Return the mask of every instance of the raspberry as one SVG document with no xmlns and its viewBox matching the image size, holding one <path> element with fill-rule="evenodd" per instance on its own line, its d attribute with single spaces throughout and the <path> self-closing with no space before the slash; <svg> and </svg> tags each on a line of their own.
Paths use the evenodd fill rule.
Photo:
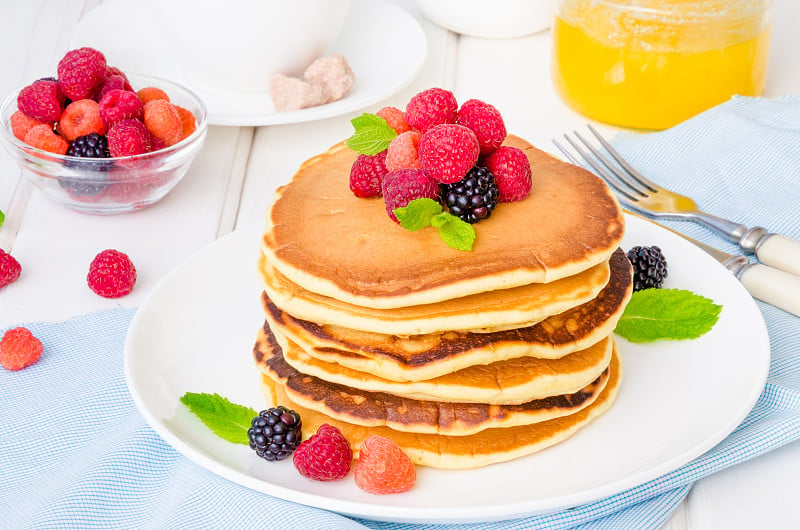
<svg viewBox="0 0 800 530">
<path fill-rule="evenodd" d="M 144 87 L 136 92 L 136 93 L 143 105 L 151 101 L 161 99 L 166 100 L 168 103 L 170 100 L 166 92 L 159 88 L 155 87 Z"/>
<path fill-rule="evenodd" d="M 530 191 L 532 182 L 532 174 L 529 160 L 523 151 L 514 147 L 503 146 L 498 148 L 485 159 L 485 167 L 493 174 L 499 190 L 499 202 L 515 202 L 526 198 Z"/>
<path fill-rule="evenodd" d="M 360 446 L 358 458 L 354 468 L 355 484 L 363 490 L 375 494 L 401 493 L 410 490 L 416 482 L 416 470 L 410 458 L 396 443 L 387 438 L 373 435 L 364 440 Z"/>
<path fill-rule="evenodd" d="M 123 90 L 134 92 L 127 77 L 125 73 L 121 70 L 119 68 L 107 65 L 106 70 L 105 77 L 106 81 L 110 76 L 116 75 L 122 77 L 124 82 Z"/>
<path fill-rule="evenodd" d="M 626 254 L 633 267 L 633 291 L 635 292 L 650 288 L 660 288 L 668 274 L 666 259 L 659 246 L 633 246 Z"/>
<path fill-rule="evenodd" d="M 159 138 L 151 134 L 150 133 L 149 140 L 150 152 L 154 152 L 165 148 L 166 144 Z"/>
<path fill-rule="evenodd" d="M 359 155 L 351 167 L 350 176 L 350 188 L 354 195 L 361 198 L 377 197 L 382 195 L 382 185 L 383 179 L 388 172 L 385 163 L 387 155 L 387 151 L 383 151 L 375 155 Z"/>
<path fill-rule="evenodd" d="M 15 258 L 0 248 L 0 288 L 12 283 L 18 279 L 21 273 L 21 266 Z"/>
<path fill-rule="evenodd" d="M 37 338 L 27 329 L 23 327 L 17 327 L 6 331 L 0 341 L 0 365 L 9 370 L 17 371 L 35 363 L 40 359 L 43 349 L 41 341 Z"/>
<path fill-rule="evenodd" d="M 24 140 L 25 143 L 39 149 L 61 155 L 65 154 L 69 146 L 69 142 L 62 137 L 54 133 L 50 125 L 42 124 L 31 128 L 27 133 Z"/>
<path fill-rule="evenodd" d="M 99 103 L 100 116 L 108 128 L 115 123 L 127 119 L 134 119 L 141 120 L 143 116 L 143 105 L 135 93 L 122 90 L 112 90 L 103 96 Z"/>
<path fill-rule="evenodd" d="M 104 134 L 106 131 L 106 126 L 101 118 L 99 106 L 96 101 L 89 99 L 83 99 L 71 103 L 64 110 L 59 120 L 59 125 L 61 133 L 70 141 L 74 140 L 78 137 L 87 135 L 93 133 Z"/>
<path fill-rule="evenodd" d="M 402 111 L 394 107 L 384 107 L 377 112 L 376 114 L 387 122 L 390 127 L 396 131 L 398 135 L 410 130 L 412 129 L 406 121 L 405 115 Z"/>
<path fill-rule="evenodd" d="M 392 140 L 387 150 L 386 161 L 386 168 L 390 171 L 405 168 L 422 168 L 418 152 L 418 147 L 421 137 L 420 133 L 413 131 L 408 131 L 399 135 Z"/>
<path fill-rule="evenodd" d="M 412 127 L 423 133 L 434 126 L 447 123 L 455 123 L 457 117 L 458 105 L 455 97 L 452 92 L 438 88 L 432 88 L 421 92 L 412 97 L 406 107 L 405 116 L 406 122 Z"/>
<path fill-rule="evenodd" d="M 85 47 L 70 51 L 58 62 L 57 73 L 61 90 L 66 97 L 75 100 L 91 98 L 100 87 L 105 79 L 107 67 L 106 60 L 102 53 L 89 47 Z"/>
<path fill-rule="evenodd" d="M 46 79 L 36 81 L 20 90 L 17 99 L 17 106 L 19 110 L 27 116 L 42 122 L 47 122 L 51 123 L 58 120 L 63 109 L 65 98 L 57 82 Z"/>
<path fill-rule="evenodd" d="M 313 480 L 324 481 L 338 480 L 343 478 L 348 474 L 352 464 L 353 453 L 350 445 L 338 429 L 327 424 L 323 424 L 318 428 L 317 432 L 301 444 L 295 451 L 293 457 L 294 465 L 301 475 Z"/>
<path fill-rule="evenodd" d="M 462 104 L 458 112 L 456 123 L 467 127 L 474 132 L 479 142 L 481 155 L 488 154 L 500 146 L 506 137 L 507 133 L 504 122 L 498 110 L 493 106 L 476 99 L 470 99 Z"/>
<path fill-rule="evenodd" d="M 248 430 L 249 447 L 257 452 L 258 456 L 268 461 L 276 461 L 285 459 L 300 445 L 302 436 L 302 424 L 300 416 L 294 411 L 280 406 L 261 411 L 251 422 L 251 426 Z"/>
<path fill-rule="evenodd" d="M 97 91 L 93 99 L 98 102 L 109 92 L 113 90 L 126 90 L 126 80 L 120 75 L 113 74 L 105 78 L 101 86 Z"/>
<path fill-rule="evenodd" d="M 161 99 L 148 102 L 144 106 L 144 123 L 149 132 L 163 141 L 166 146 L 170 146 L 180 141 L 183 130 L 183 126 L 181 118 L 174 106 L 168 101 Z"/>
<path fill-rule="evenodd" d="M 127 255 L 117 250 L 107 249 L 97 254 L 90 264 L 87 280 L 88 285 L 93 292 L 105 298 L 117 298 L 129 294 L 132 290 L 136 282 L 137 274 L 135 267 Z"/>
<path fill-rule="evenodd" d="M 439 185 L 420 169 L 406 168 L 385 174 L 383 182 L 382 191 L 384 197 L 387 213 L 392 220 L 399 223 L 394 213 L 395 208 L 407 206 L 413 200 L 419 198 L 430 198 L 438 201 L 439 193 Z"/>
<path fill-rule="evenodd" d="M 149 140 L 150 135 L 145 126 L 142 122 L 134 119 L 124 119 L 111 125 L 106 135 L 110 152 L 113 157 L 129 156 L 141 154 L 149 152 L 151 148 Z"/>
<path fill-rule="evenodd" d="M 460 181 L 479 159 L 480 149 L 476 135 L 469 129 L 461 125 L 453 124 L 438 125 L 422 135 L 419 145 L 419 154 L 423 170 L 429 176 L 439 182 L 447 184 Z"/>
<path fill-rule="evenodd" d="M 22 141 L 24 141 L 25 136 L 30 129 L 38 125 L 45 125 L 47 124 L 27 116 L 19 110 L 13 113 L 10 117 L 9 122 L 13 133 L 16 138 Z"/>
<path fill-rule="evenodd" d="M 191 135 L 196 129 L 196 121 L 195 117 L 191 111 L 180 106 L 174 105 L 181 119 L 182 126 L 182 130 L 181 139 L 182 140 Z"/>
</svg>

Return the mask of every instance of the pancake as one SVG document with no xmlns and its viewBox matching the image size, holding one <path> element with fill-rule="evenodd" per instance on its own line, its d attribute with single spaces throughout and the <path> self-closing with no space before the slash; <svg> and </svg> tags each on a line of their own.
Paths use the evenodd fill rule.
<svg viewBox="0 0 800 530">
<path fill-rule="evenodd" d="M 370 306 L 357 306 L 309 291 L 294 283 L 275 269 L 263 255 L 258 262 L 266 293 L 276 306 L 298 318 L 322 324 L 332 324 L 347 328 L 394 335 L 415 335 L 448 331 L 490 331 L 528 326 L 594 299 L 610 279 L 610 263 L 604 261 L 572 276 L 544 284 L 531 284 L 466 296 L 424 305 L 391 309 L 376 309 Z"/>
<path fill-rule="evenodd" d="M 558 359 L 542 359 L 531 357 L 522 357 L 481 365 L 472 366 L 428 380 L 409 382 L 397 382 L 380 377 L 380 373 L 361 372 L 336 364 L 324 362 L 308 355 L 302 349 L 273 330 L 274 335 L 283 352 L 283 359 L 299 372 L 333 383 L 372 392 L 383 392 L 412 399 L 441 401 L 455 403 L 519 404 L 535 399 L 576 392 L 598 377 L 608 366 L 611 356 L 611 341 L 608 337 L 586 349 Z"/>
<path fill-rule="evenodd" d="M 455 436 L 401 432 L 387 427 L 365 427 L 337 420 L 293 402 L 280 385 L 276 385 L 270 377 L 262 374 L 262 391 L 269 402 L 286 406 L 298 412 L 302 416 L 304 438 L 311 437 L 323 422 L 336 426 L 350 443 L 356 457 L 361 442 L 371 435 L 388 437 L 397 443 L 408 455 L 414 464 L 439 468 L 460 469 L 474 468 L 510 460 L 534 453 L 568 438 L 608 410 L 615 400 L 621 381 L 621 367 L 615 347 L 609 370 L 608 382 L 596 400 L 589 406 L 573 414 L 529 425 L 503 428 L 490 428 L 471 435 Z"/>
<path fill-rule="evenodd" d="M 606 261 L 619 245 L 624 231 L 623 214 L 613 194 L 601 180 L 586 170 L 559 160 L 535 148 L 520 138 L 510 135 L 504 143 L 521 148 L 530 160 L 533 174 L 531 192 L 525 200 L 500 205 L 489 220 L 476 225 L 476 239 L 471 252 L 454 250 L 443 243 L 433 228 L 411 233 L 388 218 L 382 199 L 359 199 L 349 190 L 349 171 L 357 154 L 341 143 L 304 163 L 288 184 L 278 189 L 275 200 L 268 212 L 262 246 L 269 263 L 294 283 L 312 292 L 359 306 L 379 308 L 393 308 L 423 305 L 471 294 L 567 278 Z"/>
<path fill-rule="evenodd" d="M 280 347 L 268 329 L 261 329 L 253 353 L 261 369 L 283 389 L 293 402 L 345 422 L 368 427 L 384 426 L 404 432 L 442 434 L 453 436 L 469 435 L 488 428 L 512 427 L 540 422 L 574 413 L 588 406 L 598 397 L 608 380 L 607 366 L 596 379 L 576 392 L 550 396 L 513 405 L 492 405 L 481 403 L 451 403 L 406 398 L 383 392 L 369 392 L 331 383 L 298 371 L 286 362 Z"/>
<path fill-rule="evenodd" d="M 356 330 L 298 319 L 279 309 L 266 296 L 263 300 L 268 321 L 274 331 L 295 343 L 310 356 L 328 363 L 333 363 L 362 372 L 378 374 L 383 378 L 394 381 L 417 381 L 430 379 L 460 370 L 466 367 L 525 356 L 554 359 L 588 348 L 611 334 L 631 294 L 631 265 L 623 251 L 619 249 L 611 256 L 611 278 L 597 297 L 577 307 L 560 314 L 552 316 L 533 326 L 490 333 L 449 332 L 402 337 Z"/>
</svg>

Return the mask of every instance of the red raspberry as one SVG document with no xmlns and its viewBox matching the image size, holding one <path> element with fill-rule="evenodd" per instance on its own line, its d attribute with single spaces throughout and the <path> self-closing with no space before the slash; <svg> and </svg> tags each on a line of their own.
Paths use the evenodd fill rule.
<svg viewBox="0 0 800 530">
<path fill-rule="evenodd" d="M 0 365 L 9 370 L 20 370 L 35 363 L 40 359 L 43 349 L 41 341 L 37 338 L 27 329 L 23 327 L 19 327 L 7 330 L 0 341 Z"/>
<path fill-rule="evenodd" d="M 386 168 L 390 171 L 405 168 L 422 168 L 418 152 L 418 147 L 421 137 L 420 133 L 413 131 L 408 131 L 399 135 L 392 140 L 387 150 L 386 163 Z"/>
<path fill-rule="evenodd" d="M 378 197 L 382 195 L 382 182 L 384 177 L 388 172 L 385 163 L 387 155 L 387 151 L 383 151 L 375 155 L 359 155 L 351 167 L 350 176 L 350 188 L 354 195 L 361 198 L 365 198 Z"/>
<path fill-rule="evenodd" d="M 84 47 L 67 52 L 59 62 L 57 68 L 58 82 L 64 95 L 74 101 L 81 99 L 91 98 L 101 86 L 106 76 L 107 66 L 105 56 L 97 50 L 88 47 Z"/>
<path fill-rule="evenodd" d="M 118 250 L 106 249 L 97 254 L 90 264 L 87 280 L 88 285 L 93 292 L 105 298 L 117 298 L 129 294 L 136 283 L 137 275 L 136 269 L 129 257 Z"/>
<path fill-rule="evenodd" d="M 103 96 L 99 103 L 100 115 L 107 127 L 109 127 L 119 121 L 127 119 L 136 119 L 141 121 L 143 117 L 143 105 L 135 93 L 122 90 L 111 90 Z"/>
<path fill-rule="evenodd" d="M 134 119 L 123 119 L 110 126 L 106 135 L 108 142 L 110 154 L 114 157 L 136 155 L 150 152 L 151 148 L 149 139 L 150 135 L 145 126 L 141 121 Z"/>
<path fill-rule="evenodd" d="M 65 154 L 69 146 L 69 142 L 62 137 L 54 133 L 52 127 L 47 124 L 43 124 L 31 128 L 26 134 L 24 142 L 31 146 L 35 147 L 42 150 L 61 155 Z"/>
<path fill-rule="evenodd" d="M 390 127 L 396 131 L 398 135 L 410 130 L 411 128 L 405 119 L 405 114 L 400 110 L 395 107 L 384 107 L 377 112 L 376 114 L 387 122 Z"/>
<path fill-rule="evenodd" d="M 416 470 L 410 458 L 396 443 L 387 438 L 373 435 L 364 440 L 360 446 L 358 459 L 354 468 L 354 476 L 356 485 L 363 490 L 375 494 L 401 493 L 410 490 L 416 483 Z"/>
<path fill-rule="evenodd" d="M 526 198 L 530 191 L 532 183 L 532 176 L 530 162 L 524 152 L 514 147 L 504 146 L 498 148 L 485 159 L 485 167 L 493 174 L 499 191 L 498 202 L 515 202 Z"/>
<path fill-rule="evenodd" d="M 119 68 L 107 65 L 106 69 L 105 78 L 106 81 L 110 76 L 117 75 L 122 77 L 124 81 L 123 90 L 130 91 L 134 91 L 125 73 L 121 70 Z"/>
<path fill-rule="evenodd" d="M 348 474 L 352 464 L 353 453 L 350 445 L 342 434 L 337 428 L 327 424 L 323 424 L 318 428 L 317 432 L 304 442 L 294 451 L 293 458 L 294 465 L 301 475 L 313 480 L 324 481 L 338 480 L 343 478 Z"/>
<path fill-rule="evenodd" d="M 9 122 L 13 133 L 16 138 L 23 141 L 28 131 L 32 128 L 39 125 L 47 125 L 47 124 L 30 117 L 18 110 L 11 115 Z"/>
<path fill-rule="evenodd" d="M 38 80 L 20 90 L 17 99 L 17 106 L 19 110 L 27 116 L 42 122 L 52 123 L 58 120 L 63 109 L 64 101 L 64 95 L 56 82 L 49 80 Z"/>
<path fill-rule="evenodd" d="M 447 123 L 455 123 L 457 117 L 458 105 L 455 97 L 452 92 L 439 88 L 432 88 L 421 92 L 412 97 L 407 105 L 405 113 L 405 119 L 410 126 L 423 133 L 434 126 Z"/>
<path fill-rule="evenodd" d="M 389 173 L 384 177 L 382 191 L 384 198 L 387 213 L 392 220 L 399 223 L 394 213 L 395 208 L 407 206 L 413 200 L 419 198 L 430 198 L 438 201 L 439 193 L 439 185 L 420 169 L 406 168 Z"/>
<path fill-rule="evenodd" d="M 506 127 L 499 111 L 492 105 L 476 99 L 470 99 L 462 104 L 458 112 L 456 123 L 466 126 L 474 132 L 479 142 L 481 155 L 489 153 L 501 145 L 507 135 Z"/>
<path fill-rule="evenodd" d="M 59 127 L 62 134 L 70 141 L 75 140 L 77 137 L 87 135 L 91 133 L 105 134 L 106 130 L 106 126 L 101 118 L 98 102 L 90 99 L 83 99 L 71 103 L 66 107 L 59 120 Z"/>
<path fill-rule="evenodd" d="M 0 250 L 0 288 L 1 288 L 17 280 L 21 273 L 21 266 L 17 260 L 8 253 L 1 249 Z"/>
<path fill-rule="evenodd" d="M 120 75 L 116 75 L 107 76 L 94 96 L 94 100 L 98 102 L 108 93 L 113 90 L 125 90 L 126 82 L 124 78 Z"/>
<path fill-rule="evenodd" d="M 462 179 L 478 160 L 480 152 L 478 141 L 474 133 L 465 126 L 454 124 L 437 125 L 422 136 L 419 146 L 419 154 L 423 170 L 429 176 L 439 182 L 446 184 L 457 182 Z"/>
</svg>

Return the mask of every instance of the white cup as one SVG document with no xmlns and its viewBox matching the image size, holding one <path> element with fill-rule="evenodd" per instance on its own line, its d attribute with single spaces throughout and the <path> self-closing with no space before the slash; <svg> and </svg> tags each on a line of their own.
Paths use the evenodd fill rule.
<svg viewBox="0 0 800 530">
<path fill-rule="evenodd" d="M 268 93 L 269 79 L 276 72 L 300 77 L 306 67 L 317 58 L 323 56 L 339 35 L 349 8 L 350 0 L 159 0 L 155 2 L 161 14 L 165 33 L 183 70 L 183 74 L 188 82 L 199 89 L 231 93 Z"/>
</svg>

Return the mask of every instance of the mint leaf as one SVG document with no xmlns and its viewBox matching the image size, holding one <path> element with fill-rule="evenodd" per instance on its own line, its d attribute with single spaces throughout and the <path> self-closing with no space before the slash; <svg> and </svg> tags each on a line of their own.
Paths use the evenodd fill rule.
<svg viewBox="0 0 800 530">
<path fill-rule="evenodd" d="M 5 215 L 3 211 L 1 209 L 0 212 L 0 228 L 3 224 L 5 219 Z"/>
<path fill-rule="evenodd" d="M 197 393 L 187 392 L 179 399 L 183 404 L 217 435 L 230 442 L 241 444 L 249 444 L 247 431 L 251 425 L 252 419 L 259 413 L 251 408 L 233 403 L 218 394 Z"/>
<path fill-rule="evenodd" d="M 419 198 L 411 201 L 407 206 L 394 209 L 393 212 L 399 221 L 402 227 L 410 231 L 414 232 L 426 227 L 431 226 L 431 219 L 436 215 L 442 212 L 442 208 L 441 204 L 434 200 L 429 198 Z"/>
<path fill-rule="evenodd" d="M 397 136 L 396 131 L 382 118 L 375 114 L 365 113 L 360 116 L 352 119 L 351 122 L 355 130 L 354 134 L 346 141 L 346 145 L 351 149 L 361 154 L 370 155 L 375 155 L 388 148 L 389 143 Z"/>
<path fill-rule="evenodd" d="M 431 218 L 431 224 L 439 229 L 439 234 L 442 240 L 450 247 L 458 250 L 467 251 L 471 251 L 475 238 L 475 231 L 472 225 L 453 215 L 447 212 L 441 212 Z"/>
<path fill-rule="evenodd" d="M 631 342 L 649 342 L 662 339 L 671 339 L 676 340 L 697 338 L 709 331 L 718 320 L 722 307 L 709 299 L 687 290 L 675 289 L 660 289 L 655 288 L 634 292 L 614 331 Z"/>
</svg>

